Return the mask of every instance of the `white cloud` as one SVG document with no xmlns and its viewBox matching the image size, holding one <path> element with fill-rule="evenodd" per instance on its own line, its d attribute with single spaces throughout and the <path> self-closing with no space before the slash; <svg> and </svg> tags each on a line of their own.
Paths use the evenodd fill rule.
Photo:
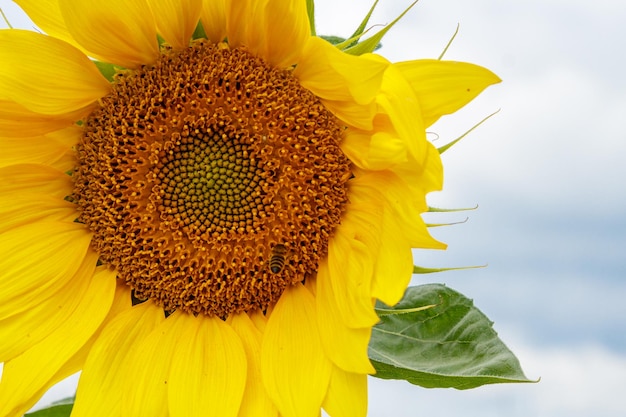
<svg viewBox="0 0 626 417">
<path fill-rule="evenodd" d="M 533 392 L 532 399 L 541 415 L 550 416 L 560 415 L 581 416 L 601 415 L 606 417 L 626 414 L 626 402 L 623 397 L 623 390 L 626 385 L 626 355 L 610 351 L 599 345 L 587 345 L 583 346 L 562 346 L 539 350 L 526 347 L 518 350 L 518 354 L 529 369 L 533 369 L 542 376 L 541 390 Z"/>
</svg>

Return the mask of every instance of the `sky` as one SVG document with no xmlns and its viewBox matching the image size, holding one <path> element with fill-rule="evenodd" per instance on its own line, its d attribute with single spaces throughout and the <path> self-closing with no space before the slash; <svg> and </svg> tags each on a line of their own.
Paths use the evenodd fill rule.
<svg viewBox="0 0 626 417">
<path fill-rule="evenodd" d="M 459 24 L 460 31 L 444 58 L 481 64 L 498 74 L 504 82 L 492 87 L 455 115 L 445 117 L 429 129 L 438 146 L 456 138 L 493 111 L 500 112 L 443 155 L 445 170 L 444 191 L 429 196 L 430 205 L 445 207 L 479 207 L 473 211 L 426 217 L 431 221 L 466 221 L 458 225 L 433 229 L 432 234 L 449 245 L 448 251 L 415 251 L 417 265 L 436 267 L 488 264 L 485 268 L 418 276 L 412 283 L 442 282 L 468 296 L 492 321 L 502 340 L 517 355 L 528 378 L 542 380 L 535 384 L 491 385 L 468 391 L 424 389 L 402 381 L 370 380 L 369 416 L 560 417 L 596 416 L 615 417 L 626 415 L 626 302 L 626 187 L 626 78 L 623 74 L 626 62 L 626 8 L 617 0 L 542 0 L 512 1 L 494 0 L 421 0 L 387 36 L 378 52 L 392 61 L 438 57 Z M 318 34 L 349 36 L 370 7 L 367 1 L 317 0 Z M 407 0 L 382 0 L 370 23 L 388 24 L 411 3 Z M 72 392 L 73 379 L 55 388 L 41 402 L 46 403 Z M 0 5 L 17 27 L 20 17 L 11 1 L 0 0 Z"/>
</svg>

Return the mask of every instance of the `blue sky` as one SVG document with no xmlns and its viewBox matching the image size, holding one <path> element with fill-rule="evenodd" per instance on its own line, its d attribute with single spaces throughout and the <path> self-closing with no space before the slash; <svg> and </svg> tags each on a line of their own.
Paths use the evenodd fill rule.
<svg viewBox="0 0 626 417">
<path fill-rule="evenodd" d="M 413 283 L 441 281 L 470 297 L 495 323 L 496 330 L 518 356 L 529 378 L 543 378 L 539 384 L 489 386 L 469 391 L 427 390 L 402 382 L 370 380 L 370 417 L 446 416 L 569 417 L 587 416 L 620 417 L 626 414 L 626 402 L 622 392 L 626 384 L 626 193 L 626 78 L 623 74 L 626 63 L 626 8 L 616 0 L 534 0 L 513 2 L 498 0 L 422 0 L 385 38 L 380 53 L 393 61 L 437 57 L 460 22 L 460 33 L 446 54 L 447 59 L 475 62 L 494 70 L 505 82 L 491 88 L 458 114 L 443 119 L 430 129 L 439 136 L 439 144 L 455 138 L 493 111 L 502 110 L 443 156 L 446 172 L 445 191 L 431 195 L 431 205 L 449 207 L 480 206 L 477 210 L 428 219 L 459 221 L 469 217 L 464 224 L 433 230 L 433 234 L 450 245 L 446 252 L 415 252 L 417 263 L 424 266 L 450 266 L 488 264 L 487 268 L 416 277 Z M 367 1 L 317 0 L 318 30 L 321 34 L 348 36 L 370 7 Z M 382 0 L 371 23 L 389 23 L 411 2 L 403 0 Z M 58 387 L 43 400 L 48 402 L 71 391 L 71 382 Z M 0 6 L 15 20 L 11 1 L 0 0 Z"/>
</svg>

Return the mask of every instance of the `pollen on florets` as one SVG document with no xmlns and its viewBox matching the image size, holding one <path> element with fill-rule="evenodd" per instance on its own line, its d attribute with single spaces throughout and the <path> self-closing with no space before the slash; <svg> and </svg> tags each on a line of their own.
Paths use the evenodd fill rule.
<svg viewBox="0 0 626 417">
<path fill-rule="evenodd" d="M 226 316 L 233 313 L 267 308 L 278 299 L 286 287 L 317 271 L 319 261 L 327 254 L 329 241 L 347 203 L 347 184 L 351 166 L 339 146 L 343 128 L 313 93 L 303 88 L 289 70 L 276 69 L 243 49 L 234 49 L 200 40 L 184 51 L 164 53 L 153 66 L 118 74 L 110 94 L 101 100 L 101 106 L 86 119 L 83 137 L 77 148 L 78 163 L 74 175 L 74 195 L 82 221 L 93 233 L 92 245 L 104 263 L 117 270 L 118 276 L 134 290 L 136 298 L 153 300 L 167 311 L 180 310 L 195 314 Z"/>
</svg>

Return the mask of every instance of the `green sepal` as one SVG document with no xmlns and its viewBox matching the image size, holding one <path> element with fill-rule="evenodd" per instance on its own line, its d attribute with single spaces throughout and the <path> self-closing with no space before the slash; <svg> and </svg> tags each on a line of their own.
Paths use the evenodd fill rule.
<svg viewBox="0 0 626 417">
<path fill-rule="evenodd" d="M 447 150 L 457 143 L 475 129 L 481 125 L 485 122 L 490 118 L 499 112 L 501 110 L 498 110 L 482 119 L 481 121 L 477 123 L 460 136 L 454 140 L 447 144 L 441 147 L 437 148 L 438 152 L 442 154 Z"/>
<path fill-rule="evenodd" d="M 342 51 L 357 45 L 360 38 L 365 35 L 368 30 L 366 30 L 367 25 L 375 8 L 378 4 L 378 0 L 375 1 L 357 29 L 355 31 L 349 38 L 345 38 L 337 36 L 320 35 L 320 37 L 335 46 Z M 382 45 L 378 42 L 374 49 L 375 50 L 379 49 Z"/>
<path fill-rule="evenodd" d="M 469 218 L 467 216 L 464 220 L 455 222 L 437 223 L 425 223 L 426 227 L 432 228 L 435 227 L 439 227 L 455 225 L 462 224 L 467 222 Z"/>
<path fill-rule="evenodd" d="M 157 32 L 157 40 L 159 47 L 163 47 L 163 46 L 166 42 L 164 38 L 159 34 Z"/>
<path fill-rule="evenodd" d="M 343 51 L 349 46 L 353 44 L 358 40 L 361 35 L 354 37 L 346 39 L 338 36 L 328 35 L 319 35 L 319 37 L 325 40 L 335 46 L 339 50 Z M 376 50 L 382 47 L 382 44 L 378 44 L 375 49 Z"/>
<path fill-rule="evenodd" d="M 1 8 L 0 9 L 0 15 L 1 15 L 3 20 L 9 29 L 14 29 L 10 22 Z"/>
<path fill-rule="evenodd" d="M 424 274 L 444 272 L 448 271 L 461 270 L 474 269 L 483 268 L 488 265 L 479 265 L 459 267 L 432 268 L 423 267 L 414 265 L 413 270 L 413 274 Z"/>
<path fill-rule="evenodd" d="M 70 397 L 55 402 L 46 408 L 30 413 L 25 414 L 25 417 L 68 417 L 70 416 L 75 399 L 75 397 Z"/>
<path fill-rule="evenodd" d="M 380 316 L 381 321 L 374 326 L 369 346 L 369 357 L 376 371 L 375 377 L 386 379 L 399 379 L 427 388 L 444 388 L 469 389 L 488 384 L 522 382 L 532 382 L 524 374 L 517 358 L 498 337 L 492 326 L 492 322 L 463 295 L 441 284 L 428 284 L 408 288 L 403 298 L 396 306 L 390 307 L 378 301 L 376 309 L 386 311 Z M 397 314 L 389 313 L 396 310 Z"/>
<path fill-rule="evenodd" d="M 377 5 L 379 0 L 375 0 L 373 4 L 368 12 L 362 21 L 359 26 L 352 35 L 348 38 L 351 42 L 343 47 L 342 50 L 352 47 L 356 45 L 359 38 L 366 32 L 366 28 L 369 22 L 369 20 Z"/>
<path fill-rule="evenodd" d="M 315 12 L 315 0 L 306 0 L 307 12 L 309 20 L 310 26 L 310 30 L 311 36 L 316 36 Z"/>
<path fill-rule="evenodd" d="M 347 53 L 355 55 L 361 55 L 366 53 L 370 53 L 377 49 L 377 48 L 385 34 L 416 4 L 419 0 L 415 0 L 412 4 L 407 7 L 397 18 L 371 37 L 344 50 Z M 366 17 L 364 21 L 366 25 L 373 8 L 372 8 Z M 377 4 L 375 3 L 373 7 Z"/>
<path fill-rule="evenodd" d="M 100 72 L 109 82 L 113 82 L 114 78 L 114 76 L 118 71 L 119 68 L 114 65 L 113 64 L 99 61 L 93 61 L 96 66 Z"/>
<path fill-rule="evenodd" d="M 202 23 L 203 22 L 199 21 L 192 35 L 192 40 L 199 39 L 207 39 L 207 36 Z"/>
<path fill-rule="evenodd" d="M 454 208 L 452 209 L 448 208 L 444 208 L 429 206 L 427 212 L 446 212 L 444 213 L 451 212 L 455 212 L 468 211 L 475 210 L 479 207 L 477 205 L 473 207 L 463 208 Z"/>
<path fill-rule="evenodd" d="M 447 51 L 458 34 L 460 26 L 458 23 L 456 29 L 454 33 L 439 56 L 438 59 L 438 60 L 442 60 L 444 58 L 443 57 Z"/>
</svg>

